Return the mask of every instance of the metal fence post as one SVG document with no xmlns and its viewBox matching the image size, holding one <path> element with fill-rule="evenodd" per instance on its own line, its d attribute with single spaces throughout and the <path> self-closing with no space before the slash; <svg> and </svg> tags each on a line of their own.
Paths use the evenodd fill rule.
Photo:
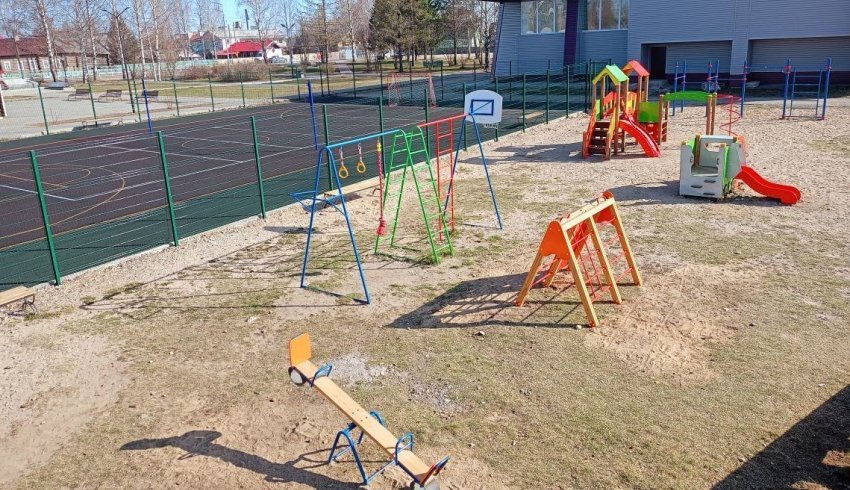
<svg viewBox="0 0 850 490">
<path fill-rule="evenodd" d="M 274 93 L 273 80 L 271 68 L 268 69 L 269 78 L 269 82 L 271 99 L 271 104 L 275 103 L 275 97 Z"/>
<path fill-rule="evenodd" d="M 352 62 L 351 68 L 352 74 L 353 91 L 353 95 L 356 99 L 356 88 L 357 90 L 356 83 L 356 65 Z"/>
<path fill-rule="evenodd" d="M 262 173 L 260 152 L 257 135 L 256 122 L 256 117 L 251 115 L 251 125 L 255 160 L 258 186 L 260 203 L 261 216 L 264 220 L 267 216 L 265 198 L 264 185 Z"/>
<path fill-rule="evenodd" d="M 566 65 L 564 86 L 565 90 L 565 117 L 569 117 L 570 101 L 570 65 Z"/>
<path fill-rule="evenodd" d="M 324 83 L 322 69 L 321 71 L 321 66 L 319 66 L 319 70 L 320 86 L 321 94 L 324 98 L 325 92 Z"/>
<path fill-rule="evenodd" d="M 39 98 L 45 129 L 46 135 L 50 135 L 48 120 L 46 115 L 46 111 L 45 107 L 41 88 L 39 83 L 37 87 Z"/>
<path fill-rule="evenodd" d="M 30 158 L 33 171 L 33 177 L 36 187 L 41 213 L 43 226 L 50 256 L 52 270 L 54 275 L 55 285 L 61 285 L 62 281 L 51 227 L 39 169 L 36 152 L 30 150 Z"/>
<path fill-rule="evenodd" d="M 240 71 L 240 87 L 242 102 L 242 108 L 247 108 L 246 103 L 243 78 L 243 73 L 244 72 Z"/>
<path fill-rule="evenodd" d="M 383 136 L 380 136 L 381 150 L 381 161 L 384 162 L 386 161 L 385 156 L 385 143 L 383 134 L 385 130 L 383 110 L 383 96 L 380 96 L 378 101 L 379 123 L 379 131 Z"/>
<path fill-rule="evenodd" d="M 153 134 L 153 125 L 151 116 L 150 111 L 150 107 L 148 97 L 148 92 L 146 88 L 146 83 L 143 77 L 142 82 L 143 91 L 142 93 L 144 100 L 145 104 L 145 108 L 147 119 L 148 130 L 149 134 Z"/>
<path fill-rule="evenodd" d="M 545 91 L 546 95 L 545 110 L 545 123 L 549 125 L 550 113 L 550 71 L 548 68 L 546 71 L 546 84 Z"/>
<path fill-rule="evenodd" d="M 441 102 L 445 99 L 444 88 L 444 76 L 443 61 L 441 61 L 440 64 L 440 75 L 441 95 Z"/>
<path fill-rule="evenodd" d="M 177 92 L 177 88 L 176 83 L 174 78 L 171 79 L 172 83 L 172 86 L 174 94 L 174 99 L 176 111 L 176 116 L 180 116 L 179 100 Z"/>
<path fill-rule="evenodd" d="M 379 79 L 380 89 L 379 104 L 380 104 L 384 96 L 384 89 L 383 71 L 382 66 L 383 68 L 383 63 L 379 62 Z"/>
<path fill-rule="evenodd" d="M 208 84 L 211 102 L 211 106 L 212 112 L 215 112 L 215 105 L 213 91 L 211 79 L 211 75 L 208 75 Z"/>
<path fill-rule="evenodd" d="M 88 86 L 89 92 L 92 111 L 93 116 L 95 123 L 95 127 L 98 127 L 98 122 L 93 93 L 91 82 L 88 82 Z"/>
<path fill-rule="evenodd" d="M 173 245 L 178 247 L 179 243 L 179 238 L 176 220 L 175 216 L 173 199 L 170 182 L 170 177 L 167 160 L 163 135 L 162 131 L 157 131 L 157 137 L 163 174 L 164 185 L 165 189 L 171 229 Z"/>
<path fill-rule="evenodd" d="M 523 74 L 522 79 L 522 132 L 524 133 L 526 129 L 526 74 Z"/>
<path fill-rule="evenodd" d="M 135 77 L 133 80 L 133 93 L 130 95 L 135 99 L 137 108 L 136 115 L 137 113 L 137 122 L 141 122 L 141 108 L 137 105 L 139 105 L 139 100 L 137 83 Z"/>
<path fill-rule="evenodd" d="M 298 100 L 300 101 L 302 100 L 302 96 L 300 82 L 300 78 L 296 78 L 296 83 Z"/>
<path fill-rule="evenodd" d="M 509 78 L 508 80 L 509 84 L 508 91 L 508 95 L 509 101 L 512 101 L 512 81 L 513 83 L 512 74 L 512 60 L 509 60 Z"/>
<path fill-rule="evenodd" d="M 429 88 L 426 86 L 424 89 L 424 94 L 425 98 L 424 102 L 425 118 L 425 122 L 426 124 L 430 122 L 429 99 Z M 426 158 L 426 162 L 430 158 L 431 154 L 430 126 L 426 125 L 425 129 L 426 145 L 426 151 L 427 149 Z M 439 134 L 439 131 L 436 132 Z"/>
<path fill-rule="evenodd" d="M 323 120 L 324 132 L 325 146 L 330 145 L 330 136 L 328 114 L 327 109 L 327 105 L 323 104 L 322 108 Z M 329 189 L 332 190 L 333 188 L 333 176 L 331 175 L 332 169 L 330 158 L 329 158 L 327 163 L 328 167 L 328 181 Z"/>
<path fill-rule="evenodd" d="M 411 105 L 413 103 L 414 99 L 414 95 L 412 81 L 412 74 L 413 68 L 412 66 L 408 69 L 409 81 L 409 89 L 411 101 Z"/>
<path fill-rule="evenodd" d="M 136 106 L 134 98 L 134 93 L 131 86 L 131 81 L 129 77 L 126 80 L 128 88 L 128 92 L 131 106 L 131 111 L 136 114 Z"/>
</svg>

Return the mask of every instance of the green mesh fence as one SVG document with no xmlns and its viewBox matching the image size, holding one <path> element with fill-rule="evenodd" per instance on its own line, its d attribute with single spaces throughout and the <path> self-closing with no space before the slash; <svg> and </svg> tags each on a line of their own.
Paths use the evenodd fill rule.
<svg viewBox="0 0 850 490">
<path fill-rule="evenodd" d="M 110 88 L 100 86 L 87 96 L 89 107 L 94 102 L 99 127 L 81 136 L 73 133 L 38 140 L 36 158 L 43 185 L 38 189 L 27 142 L 7 143 L 0 151 L 0 289 L 57 280 L 44 220 L 51 229 L 59 278 L 174 242 L 165 177 L 169 180 L 177 238 L 184 238 L 261 214 L 263 202 L 268 211 L 295 203 L 294 193 L 313 190 L 317 155 L 305 79 L 292 78 L 293 73 L 269 73 L 265 78 L 223 83 L 211 80 L 186 82 L 168 81 L 120 84 L 121 93 L 112 100 L 101 99 Z M 404 128 L 461 113 L 465 93 L 480 89 L 497 90 L 503 97 L 503 121 L 495 127 L 479 127 L 482 139 L 489 140 L 586 109 L 589 76 L 605 64 L 588 63 L 542 73 L 494 76 L 478 71 L 448 74 L 432 67 L 413 74 L 396 74 L 400 96 L 388 107 L 388 72 L 354 64 L 331 73 L 308 73 L 316 103 L 316 125 L 319 145 L 342 141 L 385 129 Z M 346 147 L 336 160 L 344 159 L 350 173 L 343 185 L 378 176 L 375 141 L 359 146 Z M 104 129 L 110 111 L 96 111 L 112 104 L 124 104 L 136 123 Z M 438 107 L 424 108 L 433 88 Z M 148 112 L 154 130 L 162 133 L 161 145 L 156 134 L 148 132 Z M 362 173 L 355 168 L 361 158 L 366 165 Z M 262 184 L 257 180 L 258 162 L 263 174 Z M 330 189 L 326 177 L 319 190 Z M 475 135 L 469 130 L 470 145 Z"/>
</svg>

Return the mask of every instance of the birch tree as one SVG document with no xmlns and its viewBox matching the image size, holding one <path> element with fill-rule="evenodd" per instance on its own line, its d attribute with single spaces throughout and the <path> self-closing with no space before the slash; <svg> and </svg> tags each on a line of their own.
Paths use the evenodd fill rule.
<svg viewBox="0 0 850 490">
<path fill-rule="evenodd" d="M 53 19 L 48 7 L 47 0 L 34 0 L 35 13 L 46 40 L 48 51 L 49 71 L 54 82 L 58 81 L 56 64 L 55 45 L 53 30 Z"/>
</svg>

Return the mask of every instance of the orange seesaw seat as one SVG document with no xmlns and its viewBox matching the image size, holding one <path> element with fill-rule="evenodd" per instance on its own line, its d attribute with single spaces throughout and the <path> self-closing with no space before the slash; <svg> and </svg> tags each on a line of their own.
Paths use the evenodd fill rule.
<svg viewBox="0 0 850 490">
<path fill-rule="evenodd" d="M 382 448 L 387 455 L 394 459 L 398 465 L 414 478 L 414 483 L 429 489 L 440 488 L 436 477 L 446 464 L 447 458 L 432 466 L 426 464 L 409 449 L 401 449 L 396 455 L 396 446 L 400 439 L 395 436 L 374 417 L 354 400 L 330 378 L 319 373 L 320 369 L 311 360 L 312 356 L 310 335 L 303 333 L 289 341 L 290 375 L 297 384 L 309 383 L 321 393 L 372 440 Z M 294 372 L 301 376 L 298 380 Z"/>
</svg>

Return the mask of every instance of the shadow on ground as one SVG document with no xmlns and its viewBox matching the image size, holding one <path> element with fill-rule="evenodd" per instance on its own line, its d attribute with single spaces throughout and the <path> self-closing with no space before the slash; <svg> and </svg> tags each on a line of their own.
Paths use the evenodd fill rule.
<svg viewBox="0 0 850 490">
<path fill-rule="evenodd" d="M 574 312 L 581 312 L 581 304 L 573 288 L 561 289 L 534 289 L 523 307 L 517 307 L 514 302 L 525 278 L 525 273 L 475 279 L 461 283 L 413 311 L 401 316 L 389 325 L 394 328 L 452 328 L 494 326 L 540 327 L 562 328 L 575 326 L 577 320 L 586 326 L 586 319 L 580 314 L 574 316 Z M 595 304 L 606 304 L 605 300 L 595 302 Z"/>
<path fill-rule="evenodd" d="M 715 486 L 716 490 L 763 488 L 817 488 L 850 489 L 850 385 L 848 385 L 731 474 Z"/>
<path fill-rule="evenodd" d="M 619 205 L 623 207 L 664 204 L 673 204 L 694 205 L 708 203 L 768 207 L 777 207 L 782 205 L 778 200 L 760 196 L 731 196 L 721 200 L 716 200 L 704 198 L 679 196 L 679 180 L 674 181 L 666 181 L 646 182 L 638 184 L 616 187 L 609 189 L 616 197 Z"/>
<path fill-rule="evenodd" d="M 275 463 L 259 456 L 214 443 L 222 434 L 216 431 L 198 430 L 188 432 L 180 436 L 160 439 L 141 439 L 124 444 L 119 450 L 149 450 L 172 446 L 187 452 L 178 459 L 186 459 L 197 456 L 203 456 L 215 458 L 240 468 L 246 469 L 265 476 L 266 481 L 278 483 L 299 483 L 316 489 L 333 488 L 359 488 L 359 484 L 342 482 L 306 470 L 325 465 L 325 461 L 307 458 L 316 453 L 308 453 L 293 461 L 285 463 Z M 305 467 L 299 467 L 295 465 L 303 461 L 309 465 Z"/>
</svg>

